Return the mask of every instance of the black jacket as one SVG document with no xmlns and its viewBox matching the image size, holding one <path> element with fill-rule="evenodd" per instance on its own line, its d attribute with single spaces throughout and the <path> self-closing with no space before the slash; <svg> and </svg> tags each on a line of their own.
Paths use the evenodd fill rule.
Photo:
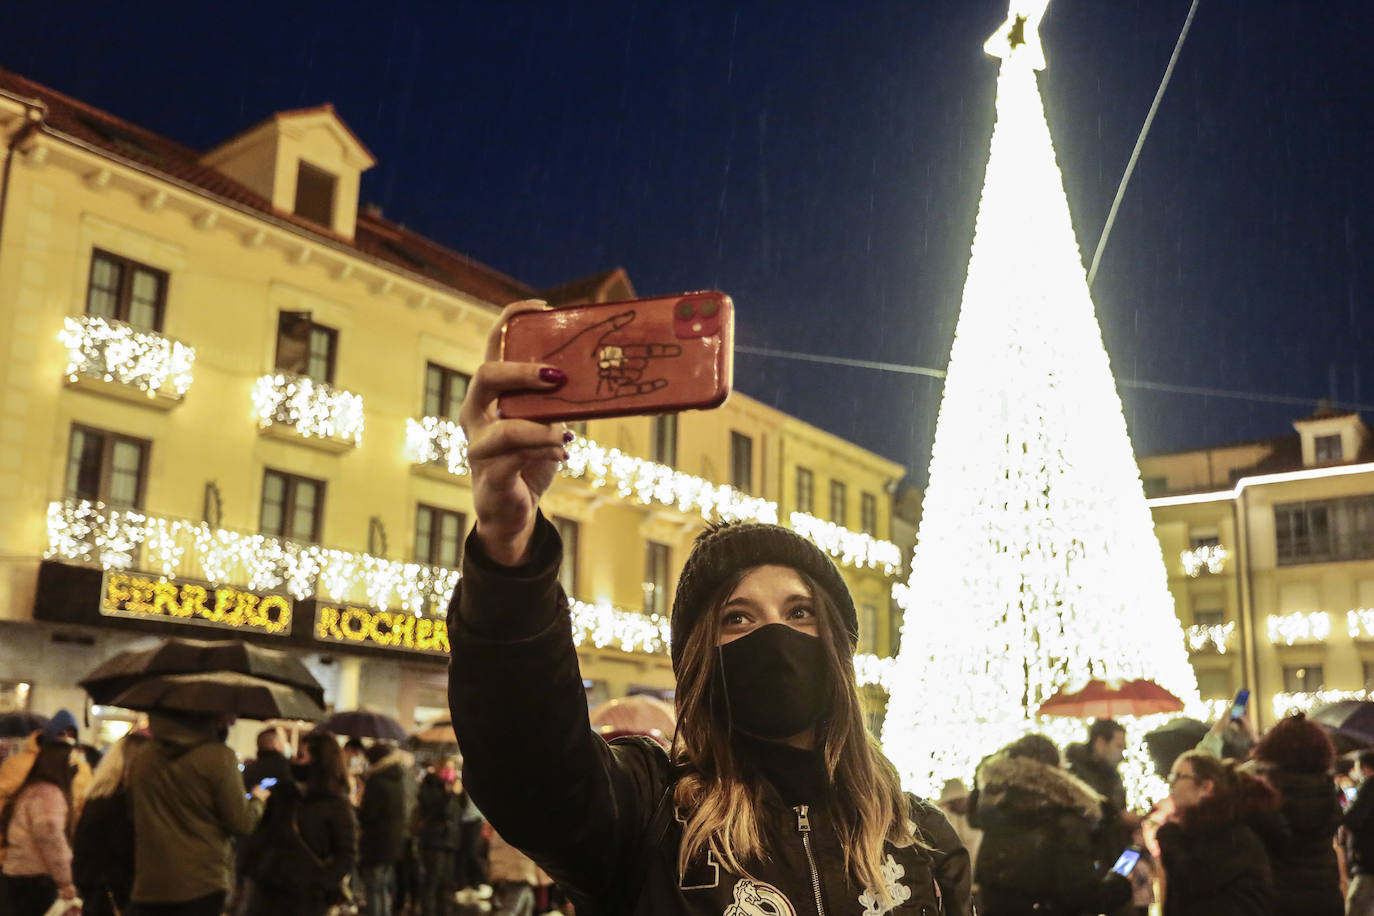
<svg viewBox="0 0 1374 916">
<path fill-rule="evenodd" d="M 1272 916 L 1275 912 L 1273 878 L 1266 846 L 1245 817 L 1230 813 L 1217 799 L 1207 798 L 1187 813 L 1187 825 L 1171 822 L 1162 825 L 1156 834 L 1166 878 L 1163 916 Z"/>
<path fill-rule="evenodd" d="M 125 794 L 122 790 L 108 796 L 86 799 L 72 840 L 72 859 L 73 879 L 84 902 L 84 912 L 93 916 L 127 910 L 132 890 L 134 867 L 134 828 L 132 814 Z"/>
<path fill-rule="evenodd" d="M 1341 892 L 1338 860 L 1333 841 L 1342 816 L 1337 790 L 1329 774 L 1295 772 L 1261 765 L 1255 768 L 1282 796 L 1282 805 L 1278 812 L 1287 829 L 1261 836 L 1268 844 L 1278 904 L 1276 912 L 1282 916 L 1344 916 L 1345 906 Z M 1278 836 L 1277 843 L 1269 837 Z"/>
<path fill-rule="evenodd" d="M 300 794 L 294 783 L 278 784 L 282 791 L 274 791 L 274 798 L 281 801 L 265 818 L 260 832 L 263 853 L 253 874 L 257 887 L 256 899 L 264 906 L 251 908 L 253 912 L 322 913 L 341 897 L 343 879 L 352 872 L 358 860 L 358 826 L 353 807 L 346 796 L 323 793 Z"/>
<path fill-rule="evenodd" d="M 1034 760 L 998 753 L 980 763 L 969 813 L 971 825 L 984 830 L 976 867 L 981 894 L 981 911 L 988 916 L 1017 916 L 1031 914 L 1074 916 L 1112 910 L 1131 899 L 1131 884 L 1126 878 L 1098 868 L 1092 833 L 1101 815 L 1101 796 L 1085 783 L 1063 770 Z"/>
<path fill-rule="evenodd" d="M 362 866 L 393 864 L 403 859 L 406 833 L 406 757 L 399 751 L 394 751 L 368 767 L 365 777 L 364 788 L 357 815 L 361 832 L 359 843 L 359 861 Z"/>
<path fill-rule="evenodd" d="M 443 784 L 432 782 L 428 777 L 419 788 L 414 818 L 415 824 L 414 834 L 421 849 L 440 849 L 456 851 L 462 847 L 462 816 L 465 800 Z"/>
<path fill-rule="evenodd" d="M 1098 864 L 1109 868 L 1121 851 L 1132 843 L 1133 831 L 1122 824 L 1120 818 L 1127 805 L 1124 782 L 1117 767 L 1101 759 L 1088 744 L 1069 744 L 1065 750 L 1065 759 L 1070 773 L 1087 784 L 1103 798 L 1101 819 L 1095 835 Z"/>
<path fill-rule="evenodd" d="M 1342 824 L 1350 834 L 1349 845 L 1349 867 L 1352 874 L 1374 875 L 1374 780 L 1366 779 L 1360 785 L 1354 799 L 1344 813 Z"/>
<path fill-rule="evenodd" d="M 880 912 L 845 875 L 842 849 L 822 798 L 813 806 L 788 807 L 777 791 L 765 791 L 759 814 L 769 860 L 751 866 L 752 876 L 733 874 L 707 856 L 680 872 L 676 862 L 684 816 L 669 803 L 676 774 L 663 750 L 650 740 L 622 739 L 608 746 L 590 728 L 566 599 L 556 580 L 562 547 L 552 526 L 540 517 L 527 564 L 508 570 L 489 561 L 476 537 L 467 542 L 463 572 L 448 614 L 452 652 L 450 699 L 453 720 L 464 755 L 464 784 L 495 829 L 539 864 L 569 895 L 580 914 L 711 914 L 730 912 L 817 914 L 821 902 L 829 916 Z M 941 913 L 965 916 L 971 912 L 968 855 L 943 816 L 931 804 L 913 802 L 912 818 L 930 850 L 888 847 L 885 875 L 895 896 L 904 900 L 895 914 Z"/>
</svg>

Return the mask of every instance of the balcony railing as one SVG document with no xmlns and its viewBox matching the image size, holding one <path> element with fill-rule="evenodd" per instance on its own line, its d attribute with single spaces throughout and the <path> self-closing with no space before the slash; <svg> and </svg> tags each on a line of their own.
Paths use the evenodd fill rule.
<svg viewBox="0 0 1374 916">
<path fill-rule="evenodd" d="M 594 488 L 613 487 L 618 497 L 647 505 L 660 505 L 713 520 L 744 520 L 778 524 L 779 512 L 777 504 L 663 465 L 600 446 L 592 440 L 577 440 L 568 447 L 569 457 L 562 470 L 563 475 L 584 480 Z M 806 514 L 792 513 L 789 520 L 792 528 L 807 537 L 841 563 L 852 567 L 876 569 L 889 576 L 901 566 L 900 549 L 893 543 L 844 528 Z M 459 477 L 468 473 L 466 438 L 457 423 L 446 418 L 429 417 L 407 421 L 407 455 L 417 464 L 442 467 Z"/>
<path fill-rule="evenodd" d="M 330 601 L 441 618 L 446 616 L 449 597 L 460 576 L 458 570 L 400 561 L 262 535 L 212 527 L 205 523 L 167 517 L 80 500 L 53 501 L 48 508 L 46 557 L 122 570 L 137 570 L 170 578 L 196 579 L 258 591 L 286 591 L 298 599 L 313 596 Z M 670 632 L 668 617 L 571 600 L 574 644 L 586 648 L 610 648 L 625 652 L 668 655 Z M 861 654 L 854 659 L 860 683 L 886 686 L 894 661 Z"/>
<path fill-rule="evenodd" d="M 363 399 L 358 395 L 308 377 L 277 372 L 259 378 L 252 394 L 260 428 L 281 427 L 290 428 L 301 437 L 352 446 L 360 445 L 364 426 Z"/>
<path fill-rule="evenodd" d="M 70 382 L 79 382 L 83 377 L 118 384 L 144 393 L 150 398 L 161 397 L 180 400 L 191 387 L 195 350 L 188 345 L 155 332 L 136 328 L 122 321 L 95 316 L 67 317 L 58 339 L 69 351 L 65 373 Z"/>
<path fill-rule="evenodd" d="M 1288 646 L 1323 642 L 1329 637 L 1331 630 L 1331 616 L 1325 611 L 1292 613 L 1281 615 L 1270 615 L 1266 620 L 1266 631 L 1271 644 Z"/>
<path fill-rule="evenodd" d="M 1233 621 L 1215 625 L 1196 625 L 1185 628 L 1185 639 L 1190 652 L 1201 652 L 1210 649 L 1219 654 L 1225 654 L 1233 648 L 1236 631 L 1236 625 Z"/>
<path fill-rule="evenodd" d="M 1197 578 L 1205 572 L 1211 574 L 1218 574 L 1222 572 L 1230 553 L 1223 547 L 1219 545 L 1208 545 L 1189 550 L 1183 551 L 1180 556 L 1181 562 L 1185 573 L 1190 577 Z"/>
</svg>

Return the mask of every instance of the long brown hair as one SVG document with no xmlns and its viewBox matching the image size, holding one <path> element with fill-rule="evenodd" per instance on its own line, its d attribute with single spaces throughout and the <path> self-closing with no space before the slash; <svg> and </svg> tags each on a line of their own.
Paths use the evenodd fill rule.
<svg viewBox="0 0 1374 916">
<path fill-rule="evenodd" d="M 675 787 L 674 803 L 688 812 L 678 856 L 679 869 L 685 871 L 692 859 L 708 849 L 732 872 L 748 874 L 745 864 L 766 859 L 758 818 L 762 789 L 759 776 L 744 768 L 734 752 L 722 700 L 715 692 L 717 655 L 724 604 L 749 570 L 743 570 L 724 581 L 686 641 L 678 674 L 676 702 L 678 724 L 671 752 L 674 763 L 690 765 Z M 832 690 L 822 734 L 824 764 L 836 801 L 834 811 L 846 869 L 856 884 L 886 895 L 887 884 L 880 875 L 885 841 L 902 847 L 918 841 L 897 773 L 865 729 L 848 635 L 832 600 L 807 574 L 796 570 L 812 596 L 831 677 Z"/>
<path fill-rule="evenodd" d="M 1251 811 L 1269 810 L 1279 806 L 1279 796 L 1267 781 L 1240 769 L 1237 761 L 1219 759 L 1201 751 L 1189 751 L 1177 758 L 1191 765 L 1195 779 L 1200 782 L 1212 782 L 1213 793 L 1203 797 L 1196 805 L 1179 811 L 1180 821 L 1185 830 L 1209 825 L 1233 823 Z"/>
<path fill-rule="evenodd" d="M 52 784 L 61 790 L 67 806 L 67 833 L 70 834 L 71 822 L 71 780 L 72 772 L 71 755 L 75 747 L 62 741 L 49 741 L 39 749 L 26 777 L 0 813 L 0 838 L 6 838 L 19 799 L 28 787 L 43 782 Z"/>
<path fill-rule="evenodd" d="M 326 730 L 307 736 L 306 743 L 310 761 L 306 769 L 306 793 L 310 795 L 336 795 L 345 797 L 349 796 L 349 777 L 343 754 L 335 735 Z"/>
</svg>

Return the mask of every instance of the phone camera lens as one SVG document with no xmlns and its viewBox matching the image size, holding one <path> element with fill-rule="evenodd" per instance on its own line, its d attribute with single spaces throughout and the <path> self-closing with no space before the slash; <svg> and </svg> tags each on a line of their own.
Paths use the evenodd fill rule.
<svg viewBox="0 0 1374 916">
<path fill-rule="evenodd" d="M 709 318 L 714 316 L 718 310 L 718 303 L 714 300 L 708 300 L 701 303 L 700 310 L 701 317 Z"/>
<path fill-rule="evenodd" d="M 683 300 L 677 307 L 677 313 L 679 318 L 684 320 L 689 319 L 694 315 L 695 308 L 692 302 Z"/>
</svg>

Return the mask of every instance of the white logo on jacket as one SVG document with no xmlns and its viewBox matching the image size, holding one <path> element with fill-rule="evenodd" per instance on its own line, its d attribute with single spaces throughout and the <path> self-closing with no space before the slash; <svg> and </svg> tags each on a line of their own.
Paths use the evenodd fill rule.
<svg viewBox="0 0 1374 916">
<path fill-rule="evenodd" d="M 882 916 L 909 899 L 911 895 L 911 890 L 897 881 L 905 875 L 905 868 L 889 853 L 880 867 L 881 877 L 884 883 L 891 904 L 885 907 L 871 889 L 867 889 L 859 898 L 859 903 L 864 907 L 863 916 Z"/>
<path fill-rule="evenodd" d="M 738 881 L 733 890 L 734 902 L 724 910 L 723 916 L 796 916 L 796 909 L 778 889 L 766 883 L 754 881 L 746 878 Z"/>
</svg>

